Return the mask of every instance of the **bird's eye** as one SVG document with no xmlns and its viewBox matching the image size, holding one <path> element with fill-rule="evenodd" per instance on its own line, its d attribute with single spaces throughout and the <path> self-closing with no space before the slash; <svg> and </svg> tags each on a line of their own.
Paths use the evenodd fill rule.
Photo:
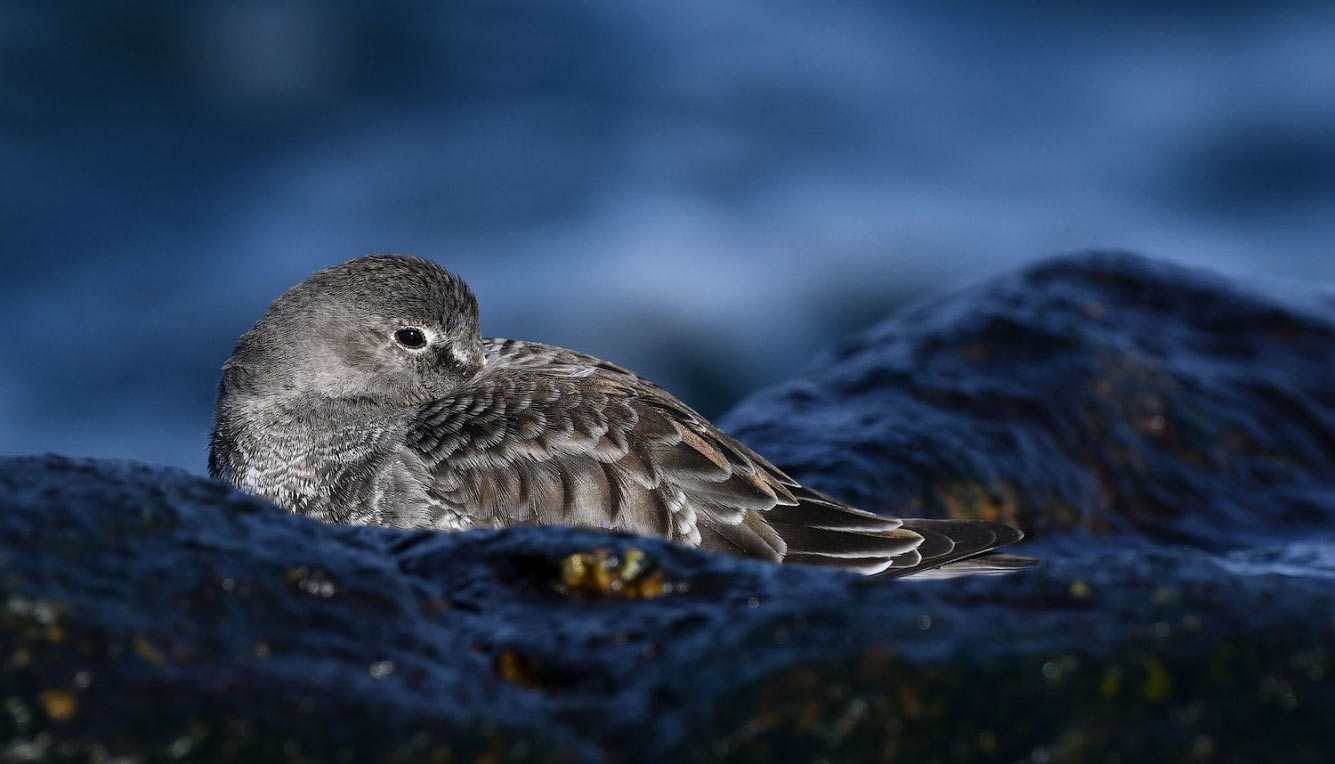
<svg viewBox="0 0 1335 764">
<path fill-rule="evenodd" d="M 409 327 L 397 330 L 394 335 L 396 341 L 407 348 L 414 349 L 419 349 L 426 345 L 427 340 L 423 331 L 417 328 Z"/>
</svg>

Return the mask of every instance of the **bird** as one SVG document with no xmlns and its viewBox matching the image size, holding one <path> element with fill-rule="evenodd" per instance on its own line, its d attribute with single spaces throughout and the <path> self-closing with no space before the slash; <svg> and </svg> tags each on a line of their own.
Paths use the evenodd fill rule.
<svg viewBox="0 0 1335 764">
<path fill-rule="evenodd" d="M 627 369 L 585 353 L 537 342 L 481 336 L 477 298 L 461 278 L 430 259 L 375 253 L 318 271 L 277 298 L 253 328 L 243 333 L 221 371 L 208 459 L 209 475 L 296 513 L 336 523 L 454 531 L 525 524 L 581 526 L 654 537 L 738 557 L 837 567 L 876 577 L 938 572 L 1006 572 L 1032 564 L 1031 559 L 991 552 L 1024 536 L 1018 529 L 987 521 L 888 517 L 857 508 L 802 484 L 657 385 Z"/>
</svg>

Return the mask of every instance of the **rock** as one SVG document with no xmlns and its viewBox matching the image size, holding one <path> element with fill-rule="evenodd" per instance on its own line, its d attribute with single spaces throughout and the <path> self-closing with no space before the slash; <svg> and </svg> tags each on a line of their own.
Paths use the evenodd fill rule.
<svg viewBox="0 0 1335 764">
<path fill-rule="evenodd" d="M 950 296 L 914 306 L 826 354 L 793 380 L 749 397 L 719 424 L 796 476 L 860 506 L 902 515 L 978 517 L 1009 522 L 1040 538 L 1055 530 L 1082 529 L 1097 533 L 1132 532 L 1157 540 L 1220 549 L 1251 547 L 1315 529 L 1335 529 L 1335 297 L 1279 300 L 1207 274 L 1128 255 L 1110 254 L 1057 259 Z"/>
<path fill-rule="evenodd" d="M 776 761 L 1327 761 L 1335 750 L 1328 709 L 1335 706 L 1335 533 L 1331 521 L 1332 305 L 1272 301 L 1204 276 L 1128 258 L 1067 259 L 917 309 L 849 344 L 790 384 L 751 399 L 731 419 L 746 437 L 810 479 L 869 503 L 1032 522 L 1045 566 L 1005 577 L 877 581 L 835 571 L 717 557 L 654 540 L 551 527 L 450 534 L 322 525 L 177 469 L 49 456 L 0 459 L 0 760 L 452 761 L 477 759 L 546 761 Z"/>
</svg>

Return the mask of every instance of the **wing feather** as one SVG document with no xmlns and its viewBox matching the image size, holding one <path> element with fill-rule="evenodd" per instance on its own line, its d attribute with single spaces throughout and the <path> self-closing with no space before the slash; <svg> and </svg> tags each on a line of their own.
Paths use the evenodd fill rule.
<svg viewBox="0 0 1335 764">
<path fill-rule="evenodd" d="M 902 521 L 859 510 L 803 486 L 658 387 L 620 367 L 563 348 L 505 340 L 487 340 L 487 367 L 451 397 L 423 406 L 407 437 L 405 459 L 414 460 L 426 474 L 433 515 L 442 526 L 502 526 L 519 523 L 584 525 L 664 537 L 721 552 L 770 560 L 838 566 L 867 573 L 903 574 L 966 559 L 1018 538 L 1018 531 L 996 524 L 955 521 Z"/>
</svg>

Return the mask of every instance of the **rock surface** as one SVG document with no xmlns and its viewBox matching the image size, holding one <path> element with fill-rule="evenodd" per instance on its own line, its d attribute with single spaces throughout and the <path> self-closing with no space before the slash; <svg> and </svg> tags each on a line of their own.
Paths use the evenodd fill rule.
<svg viewBox="0 0 1335 764">
<path fill-rule="evenodd" d="M 1041 537 L 1053 530 L 1124 531 L 1214 549 L 1249 547 L 1316 528 L 1335 529 L 1335 297 L 1310 295 L 1279 300 L 1210 275 L 1129 255 L 1109 254 L 1058 259 L 941 299 L 912 307 L 818 359 L 805 374 L 749 398 L 719 423 L 795 475 L 861 506 L 895 513 L 1000 519 Z"/>
<path fill-rule="evenodd" d="M 695 761 L 1329 761 L 1335 746 L 1328 718 L 1335 690 L 1335 305 L 1268 299 L 1201 275 L 1121 256 L 1064 259 L 907 312 L 843 347 L 790 384 L 754 397 L 728 423 L 780 463 L 832 491 L 884 510 L 1008 518 L 1028 527 L 1046 565 L 1014 576 L 879 582 L 828 570 L 721 558 L 651 540 L 556 528 L 449 534 L 325 526 L 175 469 L 51 456 L 0 459 L 0 760 L 438 761 Z"/>
</svg>

